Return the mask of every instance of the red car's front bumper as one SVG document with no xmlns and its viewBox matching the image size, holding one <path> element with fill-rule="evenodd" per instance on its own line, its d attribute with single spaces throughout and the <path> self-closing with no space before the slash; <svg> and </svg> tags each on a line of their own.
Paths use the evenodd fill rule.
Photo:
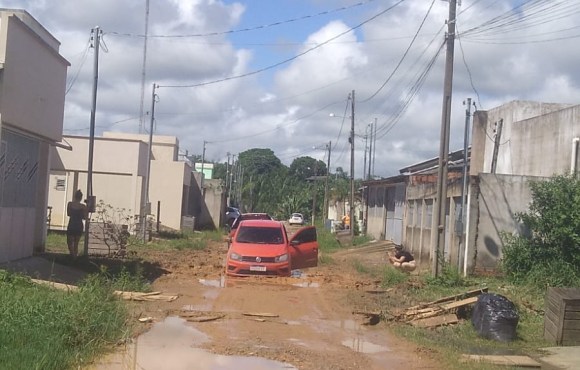
<svg viewBox="0 0 580 370">
<path fill-rule="evenodd" d="M 232 276 L 291 276 L 291 270 L 289 261 L 274 263 L 255 263 L 243 261 L 239 261 L 228 259 L 226 265 L 226 274 Z"/>
</svg>

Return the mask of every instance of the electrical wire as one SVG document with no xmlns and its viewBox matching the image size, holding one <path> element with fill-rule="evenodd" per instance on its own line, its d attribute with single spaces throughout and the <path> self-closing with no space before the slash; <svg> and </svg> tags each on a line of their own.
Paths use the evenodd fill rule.
<svg viewBox="0 0 580 370">
<path fill-rule="evenodd" d="M 397 71 L 408 54 L 410 50 L 418 36 L 426 21 L 433 7 L 435 0 L 433 0 L 421 22 L 417 30 L 410 43 L 397 64 L 391 73 L 378 89 L 369 97 L 361 101 L 362 104 L 369 101 L 377 95 L 386 85 L 391 79 Z"/>
<path fill-rule="evenodd" d="M 268 24 L 240 29 L 196 34 L 172 35 L 149 35 L 114 32 L 109 32 L 109 34 L 116 36 L 135 37 L 146 38 L 144 37 L 155 38 L 188 38 L 203 37 L 225 35 L 236 33 L 260 30 L 272 27 L 318 17 L 352 9 L 357 7 L 366 5 L 376 0 L 367 0 L 347 6 L 336 8 L 332 10 L 323 11 L 315 14 L 303 16 L 282 21 L 273 22 Z"/>
<path fill-rule="evenodd" d="M 74 85 L 86 61 L 90 47 L 91 42 L 91 38 L 89 36 L 89 38 L 83 52 L 80 60 L 80 64 L 76 72 L 71 80 L 71 81 L 65 91 L 65 96 L 67 95 Z"/>
<path fill-rule="evenodd" d="M 483 109 L 483 106 L 481 102 L 480 95 L 474 84 L 473 77 L 471 70 L 467 62 L 466 58 L 461 39 L 461 37 L 457 37 L 459 44 L 463 62 L 466 69 L 468 73 L 470 84 L 473 90 L 477 97 L 478 104 L 481 109 Z M 456 22 L 456 31 L 457 35 L 460 35 L 459 26 L 457 20 Z"/>
<path fill-rule="evenodd" d="M 159 85 L 160 88 L 188 88 L 204 86 L 246 77 L 258 74 L 285 64 L 297 59 L 345 35 L 357 29 L 381 16 L 407 0 L 399 0 L 398 2 L 384 10 L 353 27 L 323 42 L 300 53 L 292 57 L 266 67 L 242 74 L 227 77 L 211 81 L 203 82 L 195 84 L 183 85 Z"/>
</svg>

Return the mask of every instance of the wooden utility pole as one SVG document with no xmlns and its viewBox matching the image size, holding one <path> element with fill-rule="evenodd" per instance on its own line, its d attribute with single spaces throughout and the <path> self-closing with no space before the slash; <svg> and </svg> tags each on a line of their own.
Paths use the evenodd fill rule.
<svg viewBox="0 0 580 370">
<path fill-rule="evenodd" d="M 494 173 L 496 172 L 497 164 L 497 160 L 498 156 L 501 137 L 503 126 L 503 119 L 500 119 L 499 122 L 496 122 L 497 127 L 496 128 L 496 133 L 492 158 L 491 169 L 490 173 Z"/>
<path fill-rule="evenodd" d="M 434 212 L 434 223 L 437 229 L 437 236 L 431 249 L 432 269 L 432 273 L 435 277 L 439 276 L 440 265 L 439 259 L 443 257 L 445 247 L 446 229 L 447 193 L 448 162 L 452 92 L 454 52 L 456 13 L 457 0 L 449 0 L 449 17 L 447 21 L 448 29 L 446 37 L 446 57 L 444 79 L 444 86 L 442 112 L 440 144 L 439 159 L 438 164 L 437 195 L 436 212 Z"/>
<path fill-rule="evenodd" d="M 352 90 L 351 97 L 351 131 L 350 136 L 351 152 L 350 175 L 350 211 L 349 215 L 350 219 L 350 232 L 351 240 L 354 235 L 354 228 L 353 226 L 355 221 L 354 218 L 354 196 L 355 192 L 354 175 L 354 152 L 355 154 L 354 145 L 355 137 L 354 133 L 355 111 L 355 92 L 356 91 Z"/>
<path fill-rule="evenodd" d="M 97 25 L 91 32 L 92 47 L 94 48 L 94 61 L 93 76 L 92 99 L 92 106 L 90 116 L 90 131 L 89 138 L 88 159 L 87 182 L 86 200 L 89 212 L 94 212 L 95 203 L 96 201 L 93 195 L 92 183 L 93 169 L 93 158 L 94 146 L 95 128 L 96 110 L 97 98 L 99 53 L 102 31 Z M 83 251 L 84 257 L 88 257 L 89 242 L 90 234 L 90 216 L 85 221 L 85 229 L 83 247 Z"/>
</svg>

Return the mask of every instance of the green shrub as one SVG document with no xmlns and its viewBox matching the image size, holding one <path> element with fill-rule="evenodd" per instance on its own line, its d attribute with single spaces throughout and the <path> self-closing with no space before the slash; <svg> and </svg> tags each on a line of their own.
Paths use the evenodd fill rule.
<svg viewBox="0 0 580 370">
<path fill-rule="evenodd" d="M 386 266 L 384 269 L 382 279 L 382 285 L 386 287 L 393 286 L 399 284 L 408 280 L 409 276 L 408 274 L 390 266 Z"/>
<path fill-rule="evenodd" d="M 425 282 L 429 285 L 444 287 L 460 287 L 467 286 L 468 283 L 457 268 L 446 263 L 441 263 L 441 270 L 440 274 L 436 278 L 430 275 L 425 277 Z"/>
<path fill-rule="evenodd" d="M 557 176 L 545 181 L 530 182 L 532 201 L 528 212 L 515 214 L 516 218 L 530 231 L 530 236 L 512 235 L 502 235 L 504 243 L 503 256 L 501 263 L 502 270 L 511 281 L 518 283 L 527 283 L 532 284 L 541 289 L 547 285 L 558 286 L 564 286 L 580 282 L 580 180 L 570 176 Z"/>
</svg>

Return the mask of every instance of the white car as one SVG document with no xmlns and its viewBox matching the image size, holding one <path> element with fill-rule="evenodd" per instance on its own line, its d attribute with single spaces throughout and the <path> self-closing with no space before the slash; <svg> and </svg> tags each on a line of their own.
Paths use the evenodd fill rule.
<svg viewBox="0 0 580 370">
<path fill-rule="evenodd" d="M 292 225 L 303 225 L 304 223 L 304 219 L 302 214 L 298 213 L 293 213 L 288 221 L 289 224 Z"/>
</svg>

